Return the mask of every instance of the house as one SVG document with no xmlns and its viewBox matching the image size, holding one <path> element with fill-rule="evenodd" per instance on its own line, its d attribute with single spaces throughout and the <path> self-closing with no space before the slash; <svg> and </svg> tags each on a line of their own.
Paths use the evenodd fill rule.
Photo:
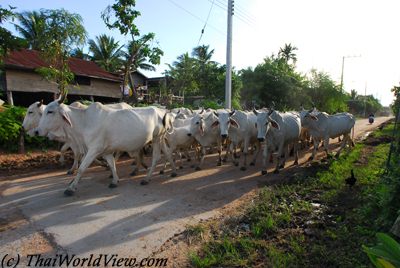
<svg viewBox="0 0 400 268">
<path fill-rule="evenodd" d="M 42 99 L 47 103 L 54 99 L 54 95 L 58 93 L 57 84 L 48 81 L 35 71 L 35 69 L 48 66 L 41 58 L 38 51 L 25 49 L 10 52 L 4 60 L 4 67 L 5 71 L 2 80 L 2 87 L 6 94 L 8 103 L 23 106 L 28 106 L 34 102 Z M 120 100 L 122 96 L 121 91 L 121 84 L 122 80 L 118 75 L 107 72 L 98 66 L 93 62 L 75 58 L 70 58 L 68 64 L 75 77 L 74 84 L 67 87 L 68 93 L 68 101 L 72 102 L 76 100 L 86 100 L 99 101 L 104 103 L 111 102 L 116 102 Z"/>
</svg>

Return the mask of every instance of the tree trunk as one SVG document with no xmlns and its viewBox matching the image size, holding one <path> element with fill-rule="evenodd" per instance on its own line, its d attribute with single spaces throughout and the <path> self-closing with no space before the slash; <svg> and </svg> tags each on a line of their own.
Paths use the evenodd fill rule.
<svg viewBox="0 0 400 268">
<path fill-rule="evenodd" d="M 398 216 L 394 224 L 391 229 L 391 233 L 392 233 L 398 237 L 400 238 L 400 216 Z"/>
<path fill-rule="evenodd" d="M 24 131 L 22 127 L 21 127 L 19 135 L 18 150 L 19 153 L 21 154 L 25 154 L 24 138 Z"/>
</svg>

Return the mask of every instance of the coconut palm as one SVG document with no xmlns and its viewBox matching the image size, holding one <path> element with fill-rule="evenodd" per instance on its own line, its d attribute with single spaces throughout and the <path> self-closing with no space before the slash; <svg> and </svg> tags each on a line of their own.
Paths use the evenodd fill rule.
<svg viewBox="0 0 400 268">
<path fill-rule="evenodd" d="M 111 72 L 115 72 L 120 69 L 123 63 L 122 61 L 123 51 L 122 52 L 123 45 L 120 46 L 119 43 L 114 40 L 114 38 L 104 34 L 99 36 L 96 36 L 95 40 L 91 39 L 88 41 L 89 46 L 89 50 L 91 54 L 91 59 L 104 69 Z"/>
<path fill-rule="evenodd" d="M 211 59 L 214 53 L 214 49 L 210 51 L 209 50 L 209 45 L 202 45 L 194 48 L 192 52 L 192 57 L 193 57 L 198 60 L 201 64 L 214 63 Z"/>
<path fill-rule="evenodd" d="M 19 24 L 14 24 L 16 29 L 18 33 L 22 35 L 23 38 L 27 40 L 30 48 L 38 50 L 42 47 L 42 42 L 44 38 L 44 32 L 46 25 L 46 16 L 42 12 L 34 11 L 25 11 L 27 12 L 18 13 L 16 16 Z"/>
<path fill-rule="evenodd" d="M 156 68 L 152 64 L 148 62 L 148 55 L 147 57 L 144 50 L 144 47 L 139 45 L 137 42 L 130 42 L 127 48 L 127 51 L 131 52 L 129 53 L 125 53 L 126 60 L 128 60 L 130 56 L 130 53 L 134 53 L 135 55 L 134 59 L 133 59 L 131 67 L 131 71 L 135 71 L 139 69 L 149 71 L 156 71 Z"/>
<path fill-rule="evenodd" d="M 294 46 L 293 47 L 291 43 L 287 44 L 285 44 L 283 48 L 280 48 L 278 55 L 282 58 L 283 58 L 288 64 L 291 59 L 294 65 L 295 64 L 297 60 L 297 55 L 293 52 L 296 50 L 298 50 L 298 48 Z"/>
</svg>

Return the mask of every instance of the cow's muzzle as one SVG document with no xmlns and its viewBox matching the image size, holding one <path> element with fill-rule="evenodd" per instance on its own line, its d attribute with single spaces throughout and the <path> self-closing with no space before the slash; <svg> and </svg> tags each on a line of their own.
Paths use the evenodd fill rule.
<svg viewBox="0 0 400 268">
<path fill-rule="evenodd" d="M 262 138 L 258 138 L 259 143 L 260 142 L 264 142 L 265 140 L 265 138 L 261 137 Z"/>
<path fill-rule="evenodd" d="M 187 133 L 187 136 L 191 137 L 193 135 L 191 133 Z"/>
<path fill-rule="evenodd" d="M 226 134 L 222 134 L 221 137 L 223 139 L 225 139 L 229 136 Z"/>
</svg>

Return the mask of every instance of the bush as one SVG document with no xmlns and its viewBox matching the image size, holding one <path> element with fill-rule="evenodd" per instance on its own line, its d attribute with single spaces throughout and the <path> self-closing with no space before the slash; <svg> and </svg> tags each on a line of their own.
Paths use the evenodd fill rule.
<svg viewBox="0 0 400 268">
<path fill-rule="evenodd" d="M 10 151 L 18 151 L 18 142 L 23 120 L 26 112 L 26 108 L 22 107 L 14 106 L 4 106 L 4 109 L 0 113 L 0 147 L 5 150 Z M 25 145 L 30 148 L 37 148 L 44 149 L 55 146 L 55 143 L 49 141 L 43 137 L 32 137 L 25 135 L 24 137 L 25 141 Z"/>
</svg>

